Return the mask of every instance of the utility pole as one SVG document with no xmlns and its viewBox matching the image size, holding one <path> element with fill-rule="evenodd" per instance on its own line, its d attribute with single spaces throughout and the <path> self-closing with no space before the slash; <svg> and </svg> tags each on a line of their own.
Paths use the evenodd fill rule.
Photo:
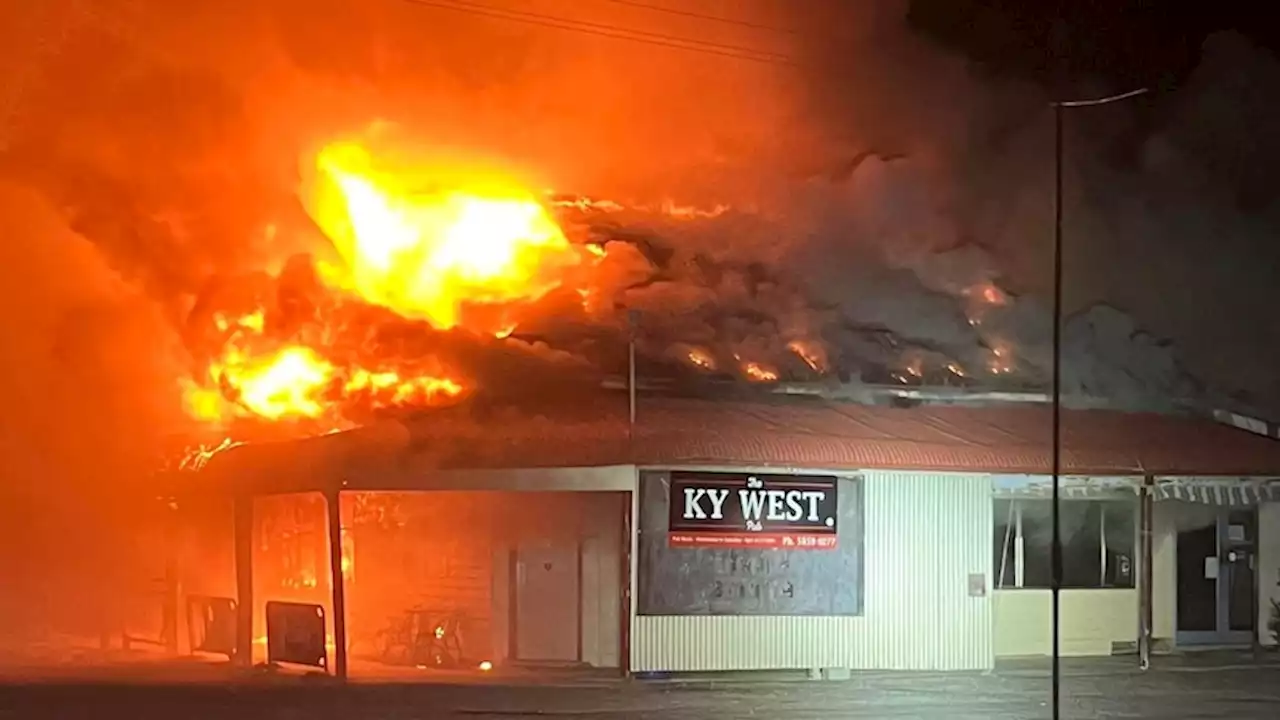
<svg viewBox="0 0 1280 720">
<path fill-rule="evenodd" d="M 1051 564 L 1052 568 L 1051 595 L 1053 626 L 1052 630 L 1053 716 L 1059 718 L 1060 689 L 1057 681 L 1060 671 L 1060 624 L 1062 573 L 1063 564 L 1061 534 L 1060 500 L 1062 441 L 1061 383 L 1064 276 L 1063 260 L 1064 200 L 1064 130 L 1066 109 L 1106 105 L 1139 96 L 1149 92 L 1149 88 L 1140 88 L 1125 93 L 1089 99 L 1059 100 L 1053 102 L 1054 146 L 1053 231 L 1053 255 L 1052 401 L 1051 458 L 1052 491 L 1051 530 Z M 1150 658 L 1143 660 L 1145 670 Z"/>
</svg>

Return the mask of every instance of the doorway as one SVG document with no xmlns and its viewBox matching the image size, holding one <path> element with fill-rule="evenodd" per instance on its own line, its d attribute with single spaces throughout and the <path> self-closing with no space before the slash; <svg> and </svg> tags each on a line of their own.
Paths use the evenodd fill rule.
<svg viewBox="0 0 1280 720">
<path fill-rule="evenodd" d="M 1256 510 L 1221 508 L 1215 511 L 1211 521 L 1194 528 L 1180 529 L 1177 534 L 1177 644 L 1182 645 L 1250 645 L 1256 640 L 1257 592 L 1255 577 L 1256 530 Z"/>
<path fill-rule="evenodd" d="M 513 656 L 518 661 L 549 663 L 575 663 L 580 661 L 580 574 L 581 568 L 580 549 L 577 545 L 538 542 L 523 544 L 517 550 L 514 564 L 515 626 Z"/>
</svg>

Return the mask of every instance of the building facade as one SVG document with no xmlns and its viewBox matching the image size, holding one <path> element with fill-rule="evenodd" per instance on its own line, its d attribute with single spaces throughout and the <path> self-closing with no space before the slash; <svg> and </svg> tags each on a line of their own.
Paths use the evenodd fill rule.
<svg viewBox="0 0 1280 720">
<path fill-rule="evenodd" d="M 467 435 L 446 424 L 412 426 L 407 433 L 431 439 L 427 450 L 378 444 L 375 452 L 326 450 L 321 464 L 283 454 L 256 470 L 244 459 L 226 464 L 235 474 L 279 478 L 292 466 L 308 468 L 307 477 L 277 485 L 277 492 L 296 492 L 316 482 L 315 467 L 335 468 L 324 490 L 332 503 L 380 492 L 458 498 L 490 496 L 472 522 L 422 544 L 438 557 L 408 574 L 423 580 L 418 605 L 472 607 L 480 630 L 469 658 L 499 665 L 563 664 L 639 673 L 769 670 L 987 670 L 1000 658 L 1051 653 L 1050 510 L 1046 408 L 874 407 L 823 402 L 719 402 L 650 399 L 642 405 L 633 426 L 624 412 L 503 427 Z M 1082 410 L 1065 414 L 1061 519 L 1064 554 L 1060 647 L 1064 655 L 1105 655 L 1147 644 L 1155 649 L 1274 641 L 1267 630 L 1280 577 L 1280 503 L 1270 481 L 1280 475 L 1280 442 L 1201 419 Z M 332 615 L 355 627 L 369 614 L 369 559 L 402 550 L 370 550 L 350 520 L 339 517 L 342 532 L 355 533 L 354 572 L 333 595 Z M 237 597 L 256 608 L 273 590 L 252 591 L 237 569 Z M 470 560 L 449 565 L 445 536 L 465 539 Z M 450 591 L 449 567 L 467 578 L 466 593 Z M 332 627 L 355 656 L 355 634 Z M 333 554 L 329 568 L 351 563 Z"/>
<path fill-rule="evenodd" d="M 755 589 L 767 583 L 751 566 L 733 567 L 733 559 L 750 561 L 755 556 L 790 556 L 793 564 L 813 555 L 848 553 L 853 560 L 835 564 L 843 573 L 800 578 L 793 589 L 795 593 L 845 592 L 854 600 L 825 613 L 806 606 L 785 615 L 745 603 L 726 603 L 720 609 L 701 607 L 679 614 L 666 607 L 647 607 L 643 599 L 655 591 L 646 585 L 662 580 L 656 573 L 642 573 L 645 544 L 661 546 L 666 539 L 645 537 L 647 533 L 663 534 L 664 515 L 646 521 L 644 503 L 637 503 L 639 525 L 635 566 L 637 602 L 632 628 L 631 668 L 634 672 L 791 669 L 870 669 L 949 670 L 983 669 L 993 666 L 992 608 L 986 587 L 990 561 L 991 494 L 989 478 L 979 475 L 883 471 L 853 472 L 831 473 L 841 481 L 840 493 L 854 496 L 839 520 L 852 526 L 834 549 L 671 549 L 683 555 L 701 553 L 691 561 L 714 567 L 699 580 L 705 585 Z M 645 499 L 644 485 L 670 482 L 670 469 L 640 470 L 638 499 Z M 779 468 L 717 467 L 728 477 L 747 477 L 762 471 L 778 474 Z M 794 472 L 802 477 L 815 475 L 813 468 Z"/>
</svg>

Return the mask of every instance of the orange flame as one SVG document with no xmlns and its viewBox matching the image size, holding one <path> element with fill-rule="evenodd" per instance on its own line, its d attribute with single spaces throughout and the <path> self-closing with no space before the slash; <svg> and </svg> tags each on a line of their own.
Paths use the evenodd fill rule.
<svg viewBox="0 0 1280 720">
<path fill-rule="evenodd" d="M 798 340 L 794 340 L 787 344 L 788 349 L 799 357 L 814 371 L 820 373 L 825 373 L 829 366 L 825 349 L 817 343 Z"/>
<path fill-rule="evenodd" d="M 404 377 L 392 370 L 371 370 L 357 366 L 339 367 L 313 348 L 298 344 L 276 344 L 266 333 L 260 310 L 238 318 L 230 319 L 220 315 L 214 318 L 214 327 L 230 329 L 221 354 L 208 362 L 203 376 L 184 384 L 184 399 L 188 414 L 201 421 L 223 425 L 236 417 L 250 417 L 268 420 L 295 419 L 328 419 L 332 424 L 340 421 L 341 408 L 348 401 L 358 397 L 374 408 L 437 403 L 460 395 L 465 388 L 449 377 L 417 373 Z"/>
<path fill-rule="evenodd" d="M 592 198 L 584 196 L 558 196 L 552 192 L 548 192 L 551 197 L 550 204 L 556 207 L 576 210 L 581 212 L 614 213 L 634 211 L 652 214 L 660 214 L 675 219 L 684 220 L 717 218 L 733 210 L 729 205 L 719 204 L 707 207 L 680 204 L 669 198 L 655 204 L 624 204 L 613 200 Z"/>
<path fill-rule="evenodd" d="M 387 398 L 391 404 L 428 404 L 440 397 L 454 397 L 462 392 L 463 387 L 451 379 L 426 376 L 414 377 L 403 379 L 393 371 L 373 372 L 358 368 L 345 384 L 344 389 L 348 392 L 367 392 Z"/>
<path fill-rule="evenodd" d="M 423 321 L 440 330 L 458 329 L 503 339 L 513 332 L 536 302 L 557 291 L 577 300 L 588 314 L 607 306 L 609 298 L 584 275 L 609 257 L 608 247 L 600 242 L 571 242 L 550 212 L 553 205 L 606 212 L 624 209 L 616 203 L 584 199 L 558 201 L 493 175 L 406 165 L 352 141 L 327 144 L 307 164 L 301 196 L 308 213 L 336 251 L 337 263 L 315 260 L 314 271 L 333 302 L 316 304 L 317 314 L 350 302 L 378 306 L 409 320 Z M 276 305 L 267 302 L 211 316 L 206 328 L 217 347 L 201 351 L 201 365 L 183 387 L 188 415 L 224 428 L 236 419 L 305 421 L 308 432 L 350 426 L 349 409 L 436 405 L 461 397 L 470 389 L 454 370 L 415 359 L 412 364 L 357 357 L 361 348 L 333 347 L 339 324 L 315 317 L 324 327 L 299 329 Z M 728 207 L 696 208 L 665 201 L 657 211 L 674 218 L 714 217 L 729 211 Z M 756 363 L 742 365 L 743 375 L 760 383 L 778 380 L 777 371 Z M 698 349 L 689 355 L 690 363 L 714 370 L 715 357 Z M 268 240 L 287 230 L 271 224 L 264 233 Z M 206 462 L 208 451 L 196 451 L 191 464 Z"/>
<path fill-rule="evenodd" d="M 185 471 L 197 471 L 203 468 L 217 454 L 238 445 L 229 438 L 225 438 L 220 442 L 213 445 L 198 445 L 189 449 L 186 455 L 178 464 L 178 469 Z"/>
<path fill-rule="evenodd" d="M 687 353 L 686 358 L 694 365 L 705 370 L 716 370 L 716 363 L 714 357 L 705 350 L 698 348 L 692 348 Z"/>
<path fill-rule="evenodd" d="M 779 378 L 779 374 L 774 370 L 757 362 L 748 362 L 743 365 L 743 372 L 749 380 L 756 382 L 776 382 Z"/>
</svg>

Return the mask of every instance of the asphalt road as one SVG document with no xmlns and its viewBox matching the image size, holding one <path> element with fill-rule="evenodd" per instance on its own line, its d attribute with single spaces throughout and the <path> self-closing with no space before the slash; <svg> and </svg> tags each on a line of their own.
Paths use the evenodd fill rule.
<svg viewBox="0 0 1280 720">
<path fill-rule="evenodd" d="M 677 682 L 596 681 L 550 685 L 442 684 L 334 686 L 320 680 L 297 679 L 234 685 L 49 685 L 0 687 L 0 718 L 67 718 L 121 717 L 136 720 L 324 720 L 463 718 L 474 720 L 527 716 L 653 720 L 760 718 L 783 720 L 814 718 L 943 718 L 950 720 L 1051 717 L 1049 676 L 1039 669 L 986 675 L 857 674 L 849 681 L 803 682 L 734 680 Z M 1063 718 L 1247 719 L 1280 717 L 1280 667 L 1177 668 L 1140 674 L 1109 667 L 1070 674 L 1063 682 Z"/>
</svg>

